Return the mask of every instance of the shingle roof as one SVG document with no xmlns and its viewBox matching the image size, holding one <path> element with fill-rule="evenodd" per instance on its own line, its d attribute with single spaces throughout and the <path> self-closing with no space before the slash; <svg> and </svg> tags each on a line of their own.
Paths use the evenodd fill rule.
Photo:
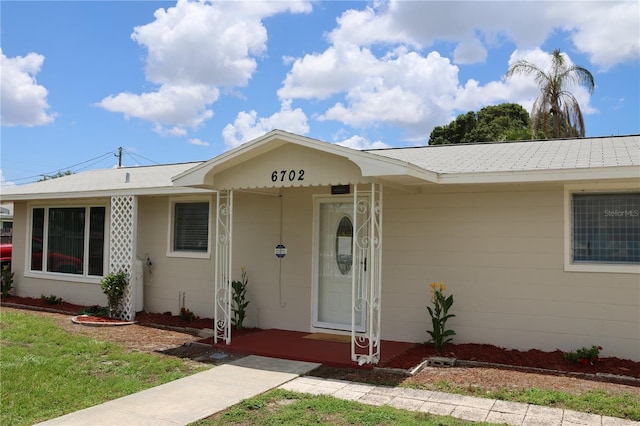
<svg viewBox="0 0 640 426">
<path fill-rule="evenodd" d="M 628 166 L 640 166 L 640 134 L 632 136 L 519 142 L 476 144 L 444 145 L 423 147 L 373 150 L 367 152 L 407 162 L 439 174 L 515 172 L 587 169 Z"/>
</svg>

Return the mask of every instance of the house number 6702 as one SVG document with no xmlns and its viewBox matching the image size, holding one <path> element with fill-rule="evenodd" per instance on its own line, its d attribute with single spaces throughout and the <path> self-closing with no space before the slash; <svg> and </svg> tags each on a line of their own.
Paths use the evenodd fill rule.
<svg viewBox="0 0 640 426">
<path fill-rule="evenodd" d="M 272 182 L 278 182 L 276 181 L 284 182 L 285 180 L 292 181 L 303 181 L 305 172 L 303 168 L 299 170 L 281 170 L 279 171 L 275 170 L 272 172 L 271 179 Z"/>
</svg>

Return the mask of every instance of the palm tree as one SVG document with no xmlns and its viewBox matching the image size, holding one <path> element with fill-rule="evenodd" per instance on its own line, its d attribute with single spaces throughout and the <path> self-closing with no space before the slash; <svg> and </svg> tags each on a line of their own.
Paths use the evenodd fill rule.
<svg viewBox="0 0 640 426">
<path fill-rule="evenodd" d="M 556 138 L 571 137 L 585 137 L 585 128 L 582 113 L 578 102 L 571 92 L 566 91 L 566 87 L 574 84 L 583 85 L 592 95 L 595 85 L 593 76 L 587 69 L 580 66 L 566 64 L 566 55 L 555 49 L 551 54 L 551 66 L 547 71 L 525 60 L 520 60 L 511 65 L 507 73 L 507 77 L 514 75 L 533 75 L 541 90 L 540 94 L 533 104 L 531 115 L 531 128 L 534 138 L 541 133 L 546 137 Z"/>
</svg>

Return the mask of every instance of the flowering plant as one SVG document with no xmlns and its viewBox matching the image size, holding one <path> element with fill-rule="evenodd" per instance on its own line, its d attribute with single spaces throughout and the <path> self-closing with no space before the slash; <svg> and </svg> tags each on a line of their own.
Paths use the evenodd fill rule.
<svg viewBox="0 0 640 426">
<path fill-rule="evenodd" d="M 427 309 L 431 317 L 432 323 L 432 331 L 426 330 L 432 338 L 426 342 L 432 344 L 436 349 L 440 349 L 446 343 L 452 340 L 452 336 L 456 334 L 455 331 L 446 329 L 446 323 L 448 319 L 456 316 L 448 313 L 453 303 L 453 295 L 445 296 L 446 287 L 441 281 L 440 283 L 432 282 L 431 288 L 432 301 L 434 305 L 433 309 L 427 305 Z"/>
<path fill-rule="evenodd" d="M 596 362 L 600 360 L 599 355 L 600 352 L 603 348 L 600 346 L 596 346 L 594 345 L 590 348 L 583 347 L 574 352 L 570 352 L 564 353 L 564 358 L 569 361 L 576 363 L 580 363 L 584 365 L 592 365 Z"/>
<path fill-rule="evenodd" d="M 191 310 L 184 308 L 186 307 L 182 307 L 179 314 L 180 318 L 186 321 L 191 322 L 198 318 L 196 316 Z"/>
</svg>

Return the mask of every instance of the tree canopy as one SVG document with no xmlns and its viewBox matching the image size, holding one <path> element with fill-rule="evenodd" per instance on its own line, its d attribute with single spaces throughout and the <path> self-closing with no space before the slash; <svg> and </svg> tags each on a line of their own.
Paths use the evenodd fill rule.
<svg viewBox="0 0 640 426">
<path fill-rule="evenodd" d="M 435 127 L 431 133 L 429 140 L 429 145 L 451 144 L 482 142 L 493 142 L 531 139 L 529 114 L 521 105 L 512 103 L 504 103 L 497 105 L 485 107 L 476 113 L 472 111 L 460 115 L 448 125 Z"/>
<path fill-rule="evenodd" d="M 551 66 L 547 69 L 543 69 L 532 63 L 522 60 L 516 62 L 508 70 L 507 77 L 515 75 L 533 75 L 540 88 L 541 92 L 535 101 L 531 113 L 531 129 L 533 134 L 543 134 L 545 138 L 585 137 L 585 125 L 579 103 L 572 93 L 567 90 L 572 85 L 582 85 L 592 94 L 595 86 L 594 79 L 591 73 L 584 67 L 567 64 L 566 57 L 558 48 L 551 53 Z"/>
</svg>

